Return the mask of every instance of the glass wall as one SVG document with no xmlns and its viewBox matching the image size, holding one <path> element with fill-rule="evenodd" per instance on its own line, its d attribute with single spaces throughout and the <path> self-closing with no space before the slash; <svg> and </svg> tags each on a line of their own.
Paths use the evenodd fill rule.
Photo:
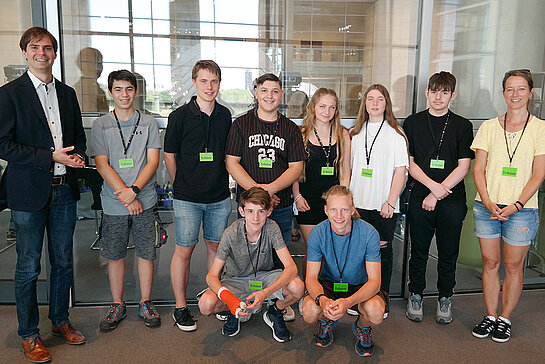
<svg viewBox="0 0 545 364">
<path fill-rule="evenodd" d="M 506 105 L 503 97 L 501 85 L 504 73 L 509 70 L 526 68 L 531 70 L 535 81 L 534 115 L 545 118 L 545 111 L 542 106 L 545 63 L 545 38 L 536 29 L 545 29 L 545 2 L 538 0 L 505 1 L 497 0 L 483 1 L 475 0 L 447 1 L 434 1 L 429 66 L 429 74 L 442 70 L 448 70 L 457 76 L 457 97 L 451 104 L 452 110 L 472 120 L 475 133 L 482 121 L 506 112 Z M 472 211 L 476 192 L 472 170 L 465 180 L 467 195 L 468 213 L 463 227 L 457 273 L 457 291 L 481 291 L 481 271 L 482 263 L 478 241 L 474 234 L 473 216 Z M 543 213 L 543 202 L 545 194 L 545 184 L 539 190 L 541 226 L 537 238 L 530 248 L 525 265 L 525 284 L 544 283 L 545 264 L 545 235 Z M 437 292 L 434 284 L 436 277 L 435 264 L 433 259 L 428 268 L 428 292 Z"/>
</svg>

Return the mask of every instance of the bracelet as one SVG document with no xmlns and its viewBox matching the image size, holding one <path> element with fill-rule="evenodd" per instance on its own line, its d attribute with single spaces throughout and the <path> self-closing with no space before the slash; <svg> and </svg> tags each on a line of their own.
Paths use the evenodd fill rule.
<svg viewBox="0 0 545 364">
<path fill-rule="evenodd" d="M 515 204 L 514 202 L 513 207 L 514 205 L 517 210 L 517 211 L 521 211 L 520 210 L 516 203 Z"/>
<path fill-rule="evenodd" d="M 386 201 L 386 202 L 391 208 L 395 210 L 395 207 L 388 202 L 390 201 Z"/>
<path fill-rule="evenodd" d="M 299 194 L 295 197 L 294 202 L 295 204 L 302 196 L 303 195 Z"/>
<path fill-rule="evenodd" d="M 519 204 L 521 207 L 522 210 L 524 208 L 524 204 L 518 200 L 515 202 L 515 204 Z"/>
</svg>

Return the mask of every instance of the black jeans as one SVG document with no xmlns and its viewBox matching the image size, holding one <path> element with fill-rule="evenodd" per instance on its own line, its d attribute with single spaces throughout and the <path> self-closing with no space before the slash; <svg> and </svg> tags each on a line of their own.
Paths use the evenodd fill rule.
<svg viewBox="0 0 545 364">
<path fill-rule="evenodd" d="M 409 229 L 411 241 L 411 255 L 409 263 L 409 292 L 421 295 L 426 286 L 425 278 L 427 261 L 432 238 L 435 234 L 438 253 L 437 269 L 438 273 L 437 289 L 440 297 L 448 297 L 452 296 L 455 283 L 456 262 L 459 254 L 459 244 L 462 226 L 467 212 L 467 207 L 465 199 L 447 199 L 438 201 L 433 211 L 427 211 L 422 208 L 423 197 L 413 196 L 409 204 Z"/>
<path fill-rule="evenodd" d="M 392 241 L 388 241 L 386 246 L 380 248 L 381 258 L 381 289 L 387 293 L 389 293 L 391 279 L 393 267 L 393 254 Z"/>
</svg>

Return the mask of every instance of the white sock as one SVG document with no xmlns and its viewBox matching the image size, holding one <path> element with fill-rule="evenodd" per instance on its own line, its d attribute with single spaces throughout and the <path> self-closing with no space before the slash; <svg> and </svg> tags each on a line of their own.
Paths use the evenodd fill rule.
<svg viewBox="0 0 545 364">
<path fill-rule="evenodd" d="M 509 324 L 510 325 L 511 325 L 511 321 L 508 319 L 502 316 L 499 316 L 498 319 L 500 319 L 505 322 Z"/>
<path fill-rule="evenodd" d="M 489 318 L 490 320 L 495 322 L 496 321 L 496 317 L 492 316 L 488 315 L 490 316 L 487 316 L 488 320 Z"/>
</svg>

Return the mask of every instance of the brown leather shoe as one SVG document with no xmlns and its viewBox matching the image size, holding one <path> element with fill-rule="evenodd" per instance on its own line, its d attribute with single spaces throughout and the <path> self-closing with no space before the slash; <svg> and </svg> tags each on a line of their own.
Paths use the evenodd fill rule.
<svg viewBox="0 0 545 364">
<path fill-rule="evenodd" d="M 66 343 L 73 345 L 78 345 L 86 343 L 86 339 L 77 329 L 73 328 L 69 321 L 59 326 L 52 326 L 51 330 L 53 335 L 58 336 L 64 336 Z"/>
<path fill-rule="evenodd" d="M 32 338 L 22 341 L 22 349 L 25 353 L 28 360 L 34 363 L 43 363 L 51 361 L 51 355 L 45 347 L 40 337 Z"/>
</svg>

